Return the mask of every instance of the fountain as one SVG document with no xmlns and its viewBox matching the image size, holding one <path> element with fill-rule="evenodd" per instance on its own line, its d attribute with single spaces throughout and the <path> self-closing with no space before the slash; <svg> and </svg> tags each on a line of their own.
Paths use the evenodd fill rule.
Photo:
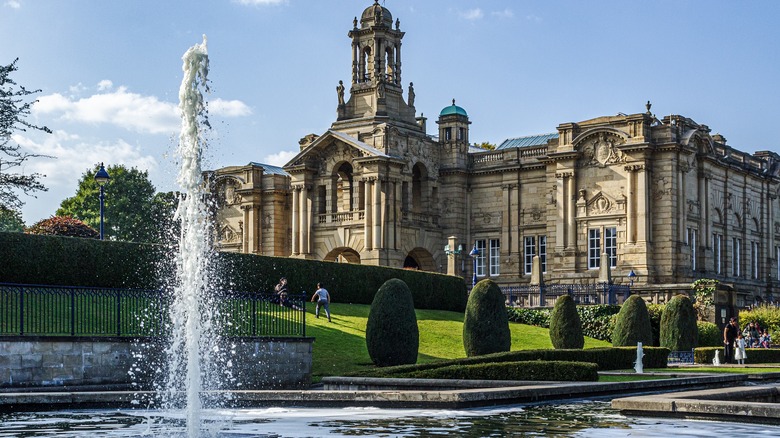
<svg viewBox="0 0 780 438">
<path fill-rule="evenodd" d="M 715 350 L 715 355 L 713 360 L 712 363 L 715 366 L 719 366 L 721 365 L 720 356 L 719 357 L 720 350 Z"/>
<path fill-rule="evenodd" d="M 635 369 L 636 373 L 643 373 L 643 356 L 644 356 L 642 344 L 643 343 L 639 342 L 637 344 L 637 356 L 634 369 Z"/>
</svg>

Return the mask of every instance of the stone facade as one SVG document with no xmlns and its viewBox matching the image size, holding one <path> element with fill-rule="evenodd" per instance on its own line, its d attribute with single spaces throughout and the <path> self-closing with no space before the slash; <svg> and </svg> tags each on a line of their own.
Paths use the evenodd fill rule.
<svg viewBox="0 0 780 438">
<path fill-rule="evenodd" d="M 142 388 L 150 388 L 155 379 L 161 378 L 156 371 L 160 365 L 161 352 L 157 344 L 147 339 L 77 337 L 7 337 L 0 337 L 0 387 L 20 387 L 137 384 Z M 269 338 L 260 339 L 234 340 L 229 358 L 233 366 L 232 379 L 225 379 L 223 388 L 238 389 L 263 389 L 271 387 L 290 388 L 305 388 L 311 384 L 312 362 L 312 338 Z"/>
<path fill-rule="evenodd" d="M 285 175 L 262 176 L 262 188 L 248 182 L 253 166 L 222 168 L 213 173 L 240 183 L 232 203 L 222 203 L 216 214 L 221 228 L 227 226 L 241 243 L 222 248 L 251 253 L 441 271 L 471 279 L 475 266 L 478 278 L 492 278 L 503 285 L 529 284 L 533 257 L 539 256 L 546 283 L 597 283 L 604 253 L 615 283 L 633 283 L 638 291 L 661 303 L 699 278 L 715 278 L 736 290 L 730 304 L 739 306 L 773 298 L 780 286 L 780 212 L 778 205 L 780 157 L 776 152 L 743 153 L 729 146 L 723 136 L 711 134 L 710 128 L 681 115 L 655 118 L 648 101 L 645 112 L 560 124 L 555 132 L 506 140 L 493 151 L 469 146 L 469 114 L 453 101 L 437 117 L 438 135 L 428 135 L 426 118 L 416 115 L 412 82 L 404 95 L 401 73 L 401 43 L 404 33 L 387 9 L 375 3 L 354 20 L 351 31 L 352 74 L 348 100 L 342 82 L 337 88 L 337 119 L 326 133 L 302 138 L 299 154 L 283 167 Z M 475 261 L 467 255 L 476 245 L 479 255 Z"/>
</svg>

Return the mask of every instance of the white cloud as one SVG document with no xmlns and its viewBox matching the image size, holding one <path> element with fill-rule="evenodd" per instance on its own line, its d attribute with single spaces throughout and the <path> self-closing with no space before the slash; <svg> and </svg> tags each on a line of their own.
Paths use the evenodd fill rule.
<svg viewBox="0 0 780 438">
<path fill-rule="evenodd" d="M 117 126 L 130 131 L 155 134 L 177 132 L 179 125 L 179 114 L 176 104 L 160 101 L 156 96 L 146 96 L 128 92 L 125 87 L 119 87 L 116 91 L 97 94 L 87 97 L 78 99 L 65 97 L 58 93 L 40 97 L 38 102 L 33 107 L 33 112 L 37 115 L 50 114 L 68 121 L 97 124 L 108 124 Z"/>
<path fill-rule="evenodd" d="M 491 12 L 491 15 L 496 17 L 503 18 L 511 18 L 515 17 L 513 11 L 507 8 L 502 11 L 495 11 Z"/>
<path fill-rule="evenodd" d="M 541 22 L 544 20 L 540 17 L 532 14 L 526 16 L 526 20 L 531 21 L 537 22 Z"/>
<path fill-rule="evenodd" d="M 234 2 L 242 5 L 259 6 L 285 4 L 287 3 L 287 0 L 234 0 Z"/>
<path fill-rule="evenodd" d="M 101 80 L 97 85 L 97 87 L 99 91 L 103 91 L 110 90 L 113 86 L 113 82 L 109 80 L 105 79 L 107 80 Z"/>
<path fill-rule="evenodd" d="M 477 20 L 483 18 L 484 14 L 482 10 L 479 8 L 475 8 L 477 9 L 473 9 L 465 11 L 460 11 L 459 14 L 460 17 L 467 20 Z"/>
<path fill-rule="evenodd" d="M 208 110 L 210 115 L 216 115 L 228 117 L 236 117 L 248 115 L 252 113 L 251 108 L 241 101 L 235 100 L 224 100 L 218 98 L 208 102 Z"/>
<path fill-rule="evenodd" d="M 21 4 L 19 1 L 15 0 L 9 0 L 4 3 L 4 5 L 13 9 L 19 9 L 21 8 Z"/>
<path fill-rule="evenodd" d="M 281 151 L 264 157 L 262 163 L 267 164 L 278 166 L 283 166 L 299 153 L 300 151 Z"/>
</svg>

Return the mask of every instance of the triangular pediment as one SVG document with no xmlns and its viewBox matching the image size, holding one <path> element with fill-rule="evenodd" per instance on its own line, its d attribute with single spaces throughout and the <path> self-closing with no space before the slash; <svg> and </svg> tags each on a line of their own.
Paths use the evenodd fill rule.
<svg viewBox="0 0 780 438">
<path fill-rule="evenodd" d="M 335 156 L 339 157 L 339 160 L 350 161 L 356 159 L 372 157 L 381 158 L 390 158 L 388 155 L 370 145 L 342 132 L 332 130 L 328 130 L 306 147 L 286 164 L 282 167 L 285 169 L 302 166 L 313 167 L 325 160 L 331 159 Z"/>
</svg>

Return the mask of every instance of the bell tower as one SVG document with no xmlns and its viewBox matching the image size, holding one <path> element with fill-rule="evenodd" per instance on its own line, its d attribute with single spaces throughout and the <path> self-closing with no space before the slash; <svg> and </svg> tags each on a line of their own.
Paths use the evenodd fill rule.
<svg viewBox="0 0 780 438">
<path fill-rule="evenodd" d="M 338 130 L 343 121 L 355 121 L 355 119 L 371 119 L 373 123 L 393 121 L 407 123 L 410 127 L 419 126 L 415 120 L 414 93 L 410 83 L 408 101 L 404 101 L 402 79 L 401 45 L 404 34 L 400 29 L 400 20 L 393 21 L 392 13 L 375 0 L 373 4 L 364 10 L 359 20 L 356 16 L 353 20 L 353 28 L 347 33 L 351 40 L 352 62 L 350 96 L 346 102 L 340 97 L 338 111 L 338 120 L 333 127 Z M 344 93 L 340 87 L 339 94 Z"/>
</svg>

